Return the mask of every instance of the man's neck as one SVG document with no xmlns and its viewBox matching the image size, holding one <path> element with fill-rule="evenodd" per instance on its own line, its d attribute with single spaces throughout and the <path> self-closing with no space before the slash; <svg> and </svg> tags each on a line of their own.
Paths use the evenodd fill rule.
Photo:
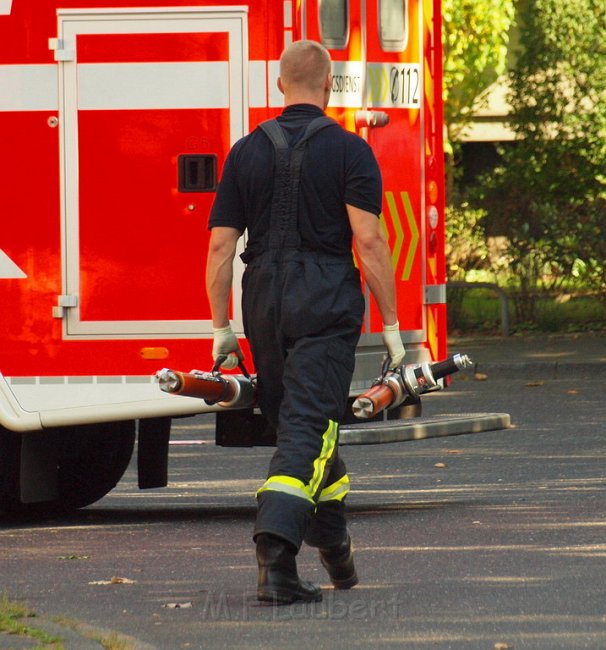
<svg viewBox="0 0 606 650">
<path fill-rule="evenodd" d="M 284 100 L 284 106 L 286 107 L 297 104 L 306 104 L 315 106 L 324 111 L 325 108 L 324 97 L 320 97 L 316 94 L 296 93 L 298 94 L 286 94 Z"/>
</svg>

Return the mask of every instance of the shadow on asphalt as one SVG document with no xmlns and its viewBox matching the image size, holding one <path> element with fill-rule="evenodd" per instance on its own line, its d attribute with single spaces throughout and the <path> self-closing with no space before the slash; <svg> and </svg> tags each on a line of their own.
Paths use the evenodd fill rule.
<svg viewBox="0 0 606 650">
<path fill-rule="evenodd" d="M 227 506 L 223 505 L 211 506 L 204 505 L 195 506 L 164 505 L 160 506 L 134 508 L 110 507 L 98 507 L 64 513 L 15 515 L 6 515 L 0 518 L 0 528 L 7 530 L 11 529 L 61 527 L 65 528 L 87 526 L 128 525 L 128 524 L 177 522 L 181 523 L 219 520 L 227 518 L 234 520 L 253 520 L 256 514 L 256 506 Z M 449 508 L 467 505 L 467 502 L 443 501 L 437 502 L 410 502 L 399 504 L 353 504 L 348 507 L 348 513 L 356 518 L 390 513 L 423 511 Z"/>
</svg>

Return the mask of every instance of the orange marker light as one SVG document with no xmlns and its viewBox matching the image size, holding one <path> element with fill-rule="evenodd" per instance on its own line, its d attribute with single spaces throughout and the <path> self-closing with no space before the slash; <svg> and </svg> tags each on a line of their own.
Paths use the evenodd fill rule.
<svg viewBox="0 0 606 650">
<path fill-rule="evenodd" d="M 428 194 L 430 203 L 435 204 L 438 198 L 438 185 L 435 180 L 431 180 L 428 184 Z"/>
<path fill-rule="evenodd" d="M 145 347 L 140 349 L 140 354 L 143 359 L 150 360 L 166 359 L 169 355 L 169 350 L 164 347 Z"/>
</svg>

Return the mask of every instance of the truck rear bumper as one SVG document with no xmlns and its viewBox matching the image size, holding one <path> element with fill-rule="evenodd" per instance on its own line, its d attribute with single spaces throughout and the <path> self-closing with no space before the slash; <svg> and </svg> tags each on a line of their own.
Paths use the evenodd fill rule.
<svg viewBox="0 0 606 650">
<path fill-rule="evenodd" d="M 4 377 L 0 372 L 0 426 L 18 432 L 31 431 L 54 427 L 146 418 L 183 416 L 213 411 L 219 408 L 209 406 L 202 400 L 175 396 L 161 392 L 154 376 L 135 377 L 131 376 L 101 377 Z"/>
</svg>

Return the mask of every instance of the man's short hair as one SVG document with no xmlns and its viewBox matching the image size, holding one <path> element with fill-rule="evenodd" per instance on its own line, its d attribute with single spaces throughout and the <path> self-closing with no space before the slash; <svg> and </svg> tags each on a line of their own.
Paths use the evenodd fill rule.
<svg viewBox="0 0 606 650">
<path fill-rule="evenodd" d="M 302 40 L 294 42 L 285 48 L 280 58 L 280 77 L 285 87 L 294 86 L 304 87 L 310 90 L 322 90 L 327 75 L 331 69 L 331 62 L 329 53 L 320 43 L 310 40 Z"/>
</svg>

